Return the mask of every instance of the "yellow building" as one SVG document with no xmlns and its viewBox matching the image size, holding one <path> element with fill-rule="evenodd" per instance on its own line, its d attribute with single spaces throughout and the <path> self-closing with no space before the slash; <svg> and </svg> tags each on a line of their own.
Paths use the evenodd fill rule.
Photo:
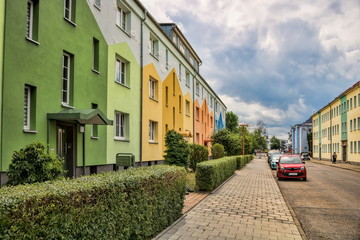
<svg viewBox="0 0 360 240">
<path fill-rule="evenodd" d="M 316 159 L 320 159 L 331 160 L 333 153 L 335 152 L 337 156 L 337 160 L 356 164 L 360 164 L 360 81 L 342 93 L 331 102 L 312 115 L 313 131 L 313 157 Z"/>
</svg>

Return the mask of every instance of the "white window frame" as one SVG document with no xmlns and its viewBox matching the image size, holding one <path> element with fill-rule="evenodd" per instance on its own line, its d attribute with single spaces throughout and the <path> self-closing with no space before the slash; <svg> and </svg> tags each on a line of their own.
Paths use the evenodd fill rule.
<svg viewBox="0 0 360 240">
<path fill-rule="evenodd" d="M 187 116 L 190 116 L 190 102 L 187 100 L 186 99 L 185 105 L 186 111 L 185 112 Z"/>
<path fill-rule="evenodd" d="M 34 4 L 33 0 L 28 0 L 27 3 L 27 28 L 26 37 L 30 39 L 32 39 L 33 31 L 33 18 Z"/>
<path fill-rule="evenodd" d="M 69 54 L 65 53 L 63 53 L 63 59 L 62 64 L 63 62 L 62 69 L 62 104 L 66 105 L 70 105 L 70 93 L 71 71 L 71 57 Z M 66 68 L 67 78 L 65 78 L 64 73 L 65 68 Z M 67 59 L 67 66 L 64 65 L 65 61 L 65 56 Z M 64 88 L 64 81 L 66 81 L 66 91 Z M 64 99 L 64 91 L 66 94 L 66 98 L 64 102 Z"/>
<path fill-rule="evenodd" d="M 154 35 L 150 33 L 150 40 L 149 38 L 150 44 L 150 54 L 154 56 L 154 57 L 158 59 L 159 57 L 159 41 Z"/>
<path fill-rule="evenodd" d="M 70 21 L 72 21 L 72 0 L 64 0 L 64 18 Z M 66 5 L 68 2 L 69 7 L 67 9 Z M 67 12 L 69 16 L 67 18 Z"/>
<path fill-rule="evenodd" d="M 113 137 L 117 140 L 126 140 L 127 122 L 127 117 L 125 113 L 119 112 L 115 112 L 115 116 L 114 133 L 115 137 Z"/>
<path fill-rule="evenodd" d="M 115 69 L 115 82 L 120 83 L 118 84 L 126 85 L 127 71 L 126 72 L 127 65 L 128 64 L 124 61 L 118 58 L 116 58 Z"/>
<path fill-rule="evenodd" d="M 157 122 L 153 121 L 150 120 L 149 123 L 149 142 L 156 142 L 156 134 L 157 126 Z"/>
<path fill-rule="evenodd" d="M 199 97 L 200 93 L 200 84 L 197 80 L 196 85 L 196 95 L 198 95 Z"/>
<path fill-rule="evenodd" d="M 124 10 L 124 9 L 118 6 L 117 8 L 116 19 L 116 25 L 121 29 L 127 33 L 129 32 L 128 21 L 128 16 L 129 12 Z"/>
<path fill-rule="evenodd" d="M 23 125 L 24 130 L 30 130 L 30 126 L 31 108 L 31 88 L 29 86 L 25 86 L 24 91 L 24 127 Z"/>
<path fill-rule="evenodd" d="M 186 85 L 189 86 L 190 86 L 190 79 L 191 75 L 189 71 L 186 71 Z"/>
<path fill-rule="evenodd" d="M 149 97 L 154 100 L 157 100 L 157 80 L 156 80 L 152 78 L 150 78 L 149 81 Z"/>
</svg>

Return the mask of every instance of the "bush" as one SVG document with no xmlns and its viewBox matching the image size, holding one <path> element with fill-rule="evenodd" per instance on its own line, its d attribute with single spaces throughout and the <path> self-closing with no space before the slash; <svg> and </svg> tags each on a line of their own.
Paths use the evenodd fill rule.
<svg viewBox="0 0 360 240">
<path fill-rule="evenodd" d="M 116 239 L 149 239 L 163 230 L 181 216 L 185 192 L 186 173 L 183 168 L 159 165 L 145 168 L 134 168 L 124 171 L 110 172 L 73 179 L 60 180 L 52 182 L 37 183 L 32 185 L 22 185 L 14 187 L 5 187 L 0 190 L 0 239 Z"/>
<path fill-rule="evenodd" d="M 213 159 L 218 159 L 224 157 L 224 146 L 218 143 L 214 144 L 211 148 L 211 150 Z"/>
<path fill-rule="evenodd" d="M 187 170 L 189 163 L 188 157 L 189 153 L 189 148 L 187 143 L 183 137 L 178 133 L 174 130 L 171 130 L 166 133 L 165 140 L 165 146 L 166 148 L 164 158 L 164 163 L 169 165 L 173 165 L 185 167 Z"/>
<path fill-rule="evenodd" d="M 11 164 L 9 165 L 9 169 L 7 173 L 8 177 L 8 185 L 16 185 L 28 183 L 42 182 L 61 178 L 65 172 L 63 168 L 64 161 L 59 157 L 50 155 L 45 152 L 45 148 L 43 144 L 39 142 L 35 142 L 26 146 L 19 151 L 15 151 L 13 155 Z"/>
<path fill-rule="evenodd" d="M 224 158 L 202 162 L 197 165 L 196 178 L 196 186 L 198 190 L 207 191 L 212 191 L 232 175 L 237 168 L 237 164 L 236 157 L 226 157 Z"/>
<path fill-rule="evenodd" d="M 205 146 L 197 144 L 190 144 L 189 147 L 189 167 L 195 171 L 196 171 L 196 167 L 198 163 L 209 160 L 208 159 L 208 154 L 209 156 L 208 150 Z"/>
</svg>

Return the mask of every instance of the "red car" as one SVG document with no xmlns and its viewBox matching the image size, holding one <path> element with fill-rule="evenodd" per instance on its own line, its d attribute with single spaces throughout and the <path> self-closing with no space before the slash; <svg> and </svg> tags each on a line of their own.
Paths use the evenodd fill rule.
<svg viewBox="0 0 360 240">
<path fill-rule="evenodd" d="M 306 170 L 305 163 L 301 161 L 300 157 L 297 155 L 282 155 L 279 160 L 277 166 L 277 176 L 278 180 L 282 180 L 284 178 L 302 178 L 305 182 L 307 179 L 307 174 Z"/>
</svg>

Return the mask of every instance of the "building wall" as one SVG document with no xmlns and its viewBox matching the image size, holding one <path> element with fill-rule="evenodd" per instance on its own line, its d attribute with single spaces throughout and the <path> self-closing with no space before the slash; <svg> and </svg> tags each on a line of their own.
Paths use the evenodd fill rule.
<svg viewBox="0 0 360 240">
<path fill-rule="evenodd" d="M 0 2 L 0 95 L 1 93 L 0 100 L 0 150 L 2 150 L 2 110 L 3 106 L 2 102 L 3 90 L 3 72 L 4 74 L 3 68 L 4 52 L 3 54 L 5 35 L 4 36 L 5 24 L 5 1 L 3 0 L 1 1 Z M 2 182 L 1 176 L 2 168 L 2 163 L 1 159 L 2 157 L 0 153 L 0 187 Z"/>
<path fill-rule="evenodd" d="M 313 124 L 313 137 L 314 139 L 313 144 L 314 152 L 313 156 L 316 158 L 330 160 L 335 151 L 337 155 L 337 160 L 343 161 L 347 161 L 360 164 L 360 153 L 359 149 L 360 135 L 360 128 L 359 124 L 360 116 L 359 106 L 360 88 L 360 81 L 351 87 L 318 112 L 312 116 Z"/>
<path fill-rule="evenodd" d="M 48 128 L 47 113 L 56 113 L 68 108 L 61 105 L 62 87 L 62 59 L 64 51 L 73 55 L 72 77 L 71 89 L 72 93 L 71 106 L 77 109 L 89 109 L 94 102 L 102 111 L 106 112 L 106 93 L 107 45 L 85 1 L 77 1 L 75 18 L 72 23 L 64 19 L 64 1 L 39 1 L 38 38 L 34 41 L 26 39 L 26 17 L 27 1 L 15 0 L 6 2 L 6 17 L 4 59 L 4 77 L 3 112 L 3 141 L 1 152 L 2 171 L 7 171 L 13 151 L 17 150 L 34 141 L 40 141 L 46 144 L 48 140 L 50 152 L 56 152 L 56 125 L 54 120 L 50 122 L 49 140 L 48 136 Z M 86 163 L 91 164 L 95 163 L 100 164 L 106 163 L 105 158 L 98 158 L 105 155 L 106 145 L 105 135 L 106 127 L 100 126 L 99 131 L 99 140 L 95 144 L 90 138 L 90 129 L 86 128 L 86 148 L 87 152 Z M 29 131 L 23 131 L 24 114 L 24 89 L 25 85 L 33 86 L 36 104 L 32 110 L 34 123 Z M 92 72 L 93 46 L 93 38 L 98 39 L 100 43 L 99 68 L 100 74 Z M 77 128 L 75 133 L 77 145 L 75 153 L 78 166 L 82 164 L 82 135 Z"/>
</svg>

